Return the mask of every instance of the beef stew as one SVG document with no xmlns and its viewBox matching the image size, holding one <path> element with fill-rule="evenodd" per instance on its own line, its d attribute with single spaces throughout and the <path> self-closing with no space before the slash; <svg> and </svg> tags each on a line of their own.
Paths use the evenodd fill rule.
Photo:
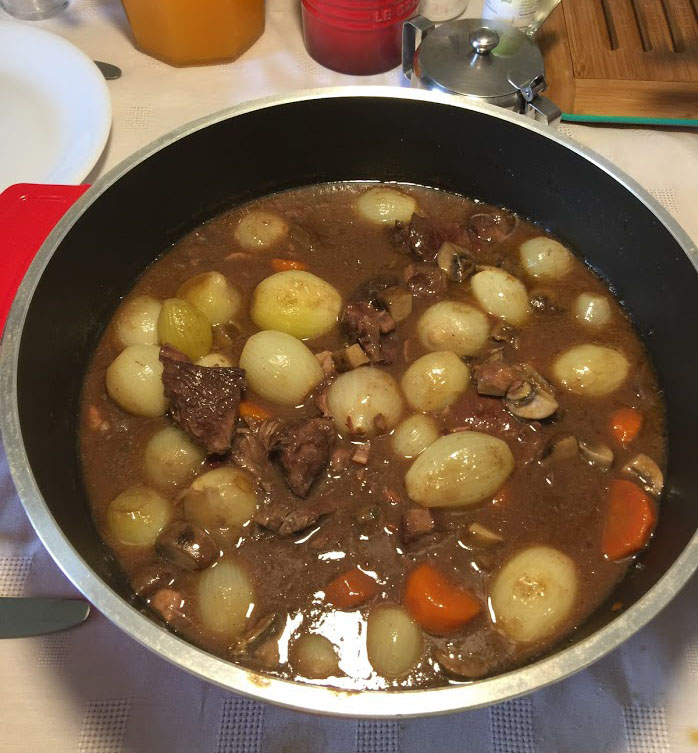
<svg viewBox="0 0 698 753">
<path fill-rule="evenodd" d="M 644 347 L 605 285 L 563 246 L 520 217 L 461 197 L 420 187 L 334 184 L 287 191 L 229 211 L 186 236 L 145 272 L 112 320 L 95 353 L 83 390 L 81 445 L 85 479 L 97 526 L 121 563 L 139 599 L 181 635 L 212 652 L 260 671 L 344 688 L 429 687 L 477 679 L 518 665 L 560 641 L 604 600 L 652 534 L 665 454 L 662 401 Z"/>
</svg>

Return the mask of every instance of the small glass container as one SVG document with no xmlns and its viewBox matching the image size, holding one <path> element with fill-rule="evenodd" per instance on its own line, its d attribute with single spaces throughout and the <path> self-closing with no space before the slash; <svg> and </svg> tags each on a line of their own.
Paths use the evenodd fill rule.
<svg viewBox="0 0 698 753">
<path fill-rule="evenodd" d="M 419 13 L 435 22 L 442 22 L 455 19 L 461 17 L 467 9 L 470 0 L 420 0 L 419 9 Z"/>
<path fill-rule="evenodd" d="M 142 51 L 174 66 L 197 65 L 229 61 L 235 59 L 253 44 L 261 35 L 264 29 L 264 0 L 122 0 L 137 46 Z"/>
<path fill-rule="evenodd" d="M 402 23 L 415 14 L 419 0 L 302 0 L 301 3 L 305 46 L 309 54 L 323 66 L 342 73 L 364 75 L 381 73 L 396 67 L 401 59 L 401 45 Z"/>
<path fill-rule="evenodd" d="M 0 0 L 0 6 L 9 14 L 17 18 L 24 20 L 41 20 L 53 16 L 68 5 L 68 0 Z"/>
<path fill-rule="evenodd" d="M 538 8 L 538 0 L 485 0 L 482 17 L 487 20 L 493 20 L 509 24 L 522 30 L 527 28 L 532 23 Z"/>
</svg>

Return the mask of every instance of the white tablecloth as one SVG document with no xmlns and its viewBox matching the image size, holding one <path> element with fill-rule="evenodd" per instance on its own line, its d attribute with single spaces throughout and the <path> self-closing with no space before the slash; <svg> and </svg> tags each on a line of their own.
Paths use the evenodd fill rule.
<svg viewBox="0 0 698 753">
<path fill-rule="evenodd" d="M 578 675 L 532 695 L 487 709 L 425 720 L 382 722 L 325 719 L 277 709 L 223 691 L 198 680 L 156 658 L 94 612 L 84 625 L 70 632 L 32 639 L 0 641 L 0 751 L 67 753 L 283 753 L 466 753 L 687 753 L 698 750 L 698 577 L 694 579 L 657 619 L 610 656 Z M 109 145 L 89 179 L 94 180 L 133 151 L 181 124 L 219 109 L 261 96 L 320 86 L 355 84 L 405 85 L 398 70 L 367 78 L 343 76 L 322 68 L 307 55 L 302 44 L 297 0 L 268 0 L 266 33 L 244 56 L 230 65 L 174 69 L 134 50 L 125 17 L 118 0 L 72 0 L 68 9 L 53 19 L 36 24 L 67 38 L 90 56 L 121 66 L 124 77 L 109 83 L 114 117 Z M 698 133 L 686 130 L 562 125 L 562 131 L 603 154 L 641 183 L 677 218 L 694 241 L 698 241 Z M 0 595 L 68 595 L 76 592 L 44 551 L 25 518 L 0 453 Z M 467 15 L 478 15 L 478 1 L 474 0 Z"/>
</svg>

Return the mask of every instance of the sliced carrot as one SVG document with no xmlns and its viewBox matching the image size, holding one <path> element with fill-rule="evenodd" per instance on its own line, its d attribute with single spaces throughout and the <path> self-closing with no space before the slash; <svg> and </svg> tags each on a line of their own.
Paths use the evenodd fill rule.
<svg viewBox="0 0 698 753">
<path fill-rule="evenodd" d="M 308 268 L 306 264 L 296 260 L 277 258 L 271 258 L 271 265 L 275 272 L 279 272 L 291 270 L 307 270 Z"/>
<path fill-rule="evenodd" d="M 642 413 L 632 408 L 619 408 L 611 414 L 609 427 L 611 436 L 618 442 L 622 444 L 626 444 L 634 440 L 641 430 L 643 423 L 643 417 Z"/>
<path fill-rule="evenodd" d="M 611 560 L 619 560 L 636 552 L 646 545 L 656 521 L 656 514 L 653 501 L 640 487 L 629 481 L 617 479 L 612 481 L 609 490 L 609 506 L 603 535 L 602 546 L 604 554 Z"/>
<path fill-rule="evenodd" d="M 426 631 L 437 634 L 447 634 L 459 629 L 481 612 L 482 607 L 475 597 L 468 591 L 452 583 L 434 567 L 428 564 L 421 564 L 408 576 L 405 594 L 405 605 L 412 616 Z"/>
<path fill-rule="evenodd" d="M 362 604 L 374 597 L 378 591 L 378 583 L 356 567 L 332 579 L 325 590 L 326 598 L 328 602 L 341 609 L 353 608 Z"/>
<path fill-rule="evenodd" d="M 239 406 L 239 415 L 245 419 L 250 418 L 261 421 L 271 417 L 271 414 L 263 407 L 251 401 L 243 400 Z"/>
</svg>

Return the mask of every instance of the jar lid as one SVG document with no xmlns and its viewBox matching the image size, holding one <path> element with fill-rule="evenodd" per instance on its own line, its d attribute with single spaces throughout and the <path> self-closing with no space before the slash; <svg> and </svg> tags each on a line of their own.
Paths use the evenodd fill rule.
<svg viewBox="0 0 698 753">
<path fill-rule="evenodd" d="M 541 52 L 535 43 L 519 30 L 497 21 L 478 19 L 464 19 L 444 23 L 425 34 L 417 51 L 415 62 L 415 72 L 429 88 L 437 87 L 447 92 L 486 99 L 512 95 L 520 89 L 516 82 L 530 81 L 544 74 L 544 64 Z"/>
<path fill-rule="evenodd" d="M 301 5 L 305 11 L 311 13 L 325 23 L 342 29 L 360 31 L 371 31 L 401 23 L 415 12 L 419 0 L 381 0 L 382 8 L 372 7 L 367 4 L 354 4 L 354 0 L 301 0 Z M 379 0 L 373 0 L 375 6 Z"/>
</svg>

